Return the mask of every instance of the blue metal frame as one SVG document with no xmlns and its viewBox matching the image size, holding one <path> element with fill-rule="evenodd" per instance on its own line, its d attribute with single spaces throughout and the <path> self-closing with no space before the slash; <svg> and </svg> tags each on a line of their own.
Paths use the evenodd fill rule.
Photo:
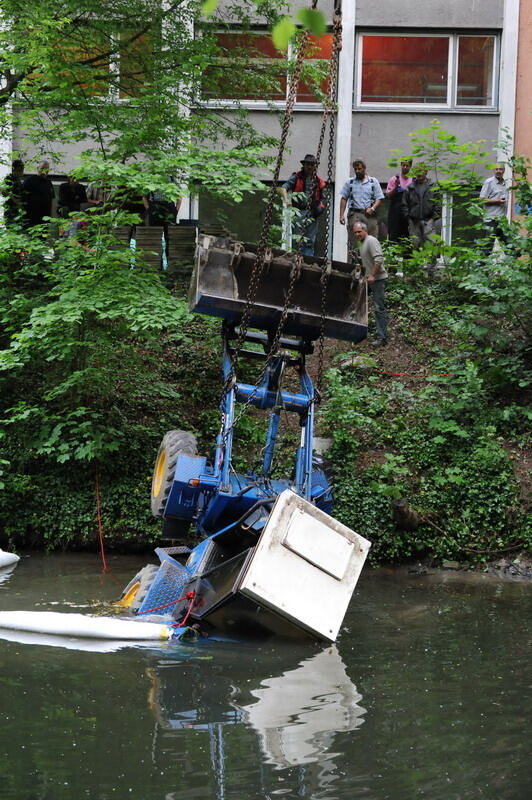
<svg viewBox="0 0 532 800">
<path fill-rule="evenodd" d="M 220 404 L 221 423 L 216 442 L 213 465 L 208 466 L 205 458 L 180 455 L 177 460 L 174 480 L 165 511 L 165 516 L 183 519 L 195 519 L 198 532 L 210 537 L 229 527 L 258 501 L 273 500 L 287 487 L 329 513 L 332 509 L 332 491 L 324 472 L 313 465 L 313 448 L 315 397 L 314 385 L 305 367 L 304 353 L 296 359 L 284 352 L 275 355 L 270 359 L 261 382 L 256 386 L 237 381 L 234 373 L 228 328 L 223 327 L 223 374 L 226 390 Z M 263 410 L 271 410 L 259 474 L 237 475 L 231 467 L 236 403 L 248 404 Z M 296 451 L 293 479 L 271 480 L 271 473 L 274 454 L 283 410 L 299 414 L 301 426 L 301 439 Z M 295 367 L 299 375 L 300 393 L 282 390 L 282 381 L 287 363 Z"/>
</svg>

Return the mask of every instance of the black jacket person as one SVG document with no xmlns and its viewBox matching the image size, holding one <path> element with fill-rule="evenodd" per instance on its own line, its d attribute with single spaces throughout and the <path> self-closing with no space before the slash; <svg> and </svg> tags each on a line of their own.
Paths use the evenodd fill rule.
<svg viewBox="0 0 532 800">
<path fill-rule="evenodd" d="M 52 210 L 52 204 L 55 195 L 52 181 L 48 178 L 49 162 L 44 161 L 38 166 L 37 174 L 27 178 L 23 186 L 27 220 L 30 227 L 42 224 L 44 217 L 51 216 Z"/>
</svg>

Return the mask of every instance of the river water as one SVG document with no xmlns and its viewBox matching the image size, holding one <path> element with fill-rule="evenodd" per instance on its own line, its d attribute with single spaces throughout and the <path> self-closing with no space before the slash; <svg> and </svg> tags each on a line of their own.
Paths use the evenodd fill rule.
<svg viewBox="0 0 532 800">
<path fill-rule="evenodd" d="M 215 641 L 168 645 L 127 646 L 105 652 L 83 650 L 80 641 L 58 639 L 48 643 L 0 639 L 0 797 L 4 800 L 126 800 L 261 800 L 265 798 L 320 800 L 382 800 L 496 798 L 500 800 L 527 800 L 532 797 L 530 633 L 532 585 L 483 576 L 471 580 L 458 573 L 417 575 L 365 568 L 335 646 Z M 36 555 L 26 556 L 9 576 L 0 572 L 0 608 L 100 613 L 144 562 L 135 557 L 112 557 L 105 575 L 95 555 Z"/>
</svg>

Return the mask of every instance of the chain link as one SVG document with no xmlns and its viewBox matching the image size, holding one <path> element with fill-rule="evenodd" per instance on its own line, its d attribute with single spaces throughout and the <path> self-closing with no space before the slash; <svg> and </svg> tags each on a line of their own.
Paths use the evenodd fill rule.
<svg viewBox="0 0 532 800">
<path fill-rule="evenodd" d="M 247 334 L 249 322 L 256 298 L 265 263 L 269 254 L 268 240 L 273 217 L 274 202 L 278 187 L 279 177 L 283 162 L 284 152 L 291 124 L 304 59 L 310 40 L 308 32 L 303 31 L 300 35 L 297 47 L 296 57 L 283 118 L 280 141 L 272 183 L 269 192 L 254 265 L 251 274 L 245 307 L 239 325 L 239 332 L 231 360 L 231 369 L 223 387 L 220 401 L 222 401 L 235 379 L 236 364 Z M 265 373 L 269 362 L 267 362 L 259 383 Z M 316 7 L 318 0 L 314 0 L 312 7 Z M 243 412 L 249 404 L 249 400 L 244 406 Z"/>
<path fill-rule="evenodd" d="M 336 96 L 339 52 L 342 46 L 342 20 L 339 2 L 336 2 L 333 26 L 333 46 L 328 72 L 328 89 L 323 112 L 313 177 L 306 199 L 306 211 L 310 211 L 314 189 L 318 182 L 317 170 L 321 157 L 327 123 L 329 121 L 328 163 L 326 189 L 327 198 L 326 207 L 325 259 L 320 282 L 321 286 L 320 332 L 318 346 L 318 367 L 315 400 L 320 399 L 323 371 L 327 287 L 332 265 L 329 253 L 330 228 L 333 196 L 332 191 L 334 157 Z M 284 114 L 280 142 L 274 175 L 270 189 L 257 251 L 256 261 L 253 267 L 245 306 L 240 323 L 238 336 L 231 360 L 231 369 L 222 391 L 221 401 L 235 381 L 236 363 L 246 337 L 252 311 L 265 264 L 271 252 L 267 243 L 272 222 L 274 202 L 285 148 L 292 119 L 304 58 L 310 39 L 308 32 L 302 32 L 299 39 L 297 53 Z M 292 294 L 303 264 L 301 252 L 304 240 L 302 235 L 298 242 L 282 312 L 261 373 L 256 383 L 254 392 L 250 395 L 233 421 L 231 428 L 235 427 L 249 406 L 263 381 L 273 358 L 276 354 L 289 311 Z M 312 9 L 317 6 L 317 0 L 313 0 Z"/>
<path fill-rule="evenodd" d="M 329 257 L 330 237 L 333 203 L 333 194 L 332 190 L 336 125 L 336 104 L 339 54 L 342 48 L 342 24 L 341 5 L 339 1 L 336 5 L 333 26 L 333 45 L 331 58 L 329 63 L 328 86 L 327 100 L 324 109 L 320 151 L 325 131 L 325 122 L 329 119 L 328 162 L 327 172 L 326 195 L 325 258 L 321 279 L 321 307 L 320 334 L 318 342 L 318 368 L 316 380 L 316 399 L 320 400 L 322 389 L 324 353 L 326 302 L 329 275 L 332 269 L 332 258 Z"/>
</svg>

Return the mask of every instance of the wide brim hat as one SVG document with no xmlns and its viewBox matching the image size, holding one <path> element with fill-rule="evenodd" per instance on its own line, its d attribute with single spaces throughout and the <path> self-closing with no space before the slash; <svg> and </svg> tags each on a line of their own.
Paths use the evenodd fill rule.
<svg viewBox="0 0 532 800">
<path fill-rule="evenodd" d="M 317 164 L 317 159 L 315 158 L 317 157 L 312 154 L 307 154 L 301 161 L 300 163 L 303 164 L 308 163 L 313 164 Z"/>
</svg>

